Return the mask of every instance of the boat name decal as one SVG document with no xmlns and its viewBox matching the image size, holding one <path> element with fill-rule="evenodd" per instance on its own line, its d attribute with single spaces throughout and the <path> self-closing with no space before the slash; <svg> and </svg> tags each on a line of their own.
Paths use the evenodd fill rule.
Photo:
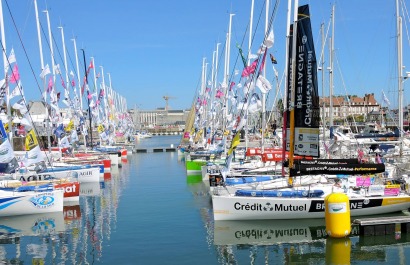
<svg viewBox="0 0 410 265">
<path fill-rule="evenodd" d="M 89 176 L 93 175 L 93 172 L 91 171 L 82 171 L 84 172 L 80 172 L 80 176 Z"/>
<path fill-rule="evenodd" d="M 36 208 L 43 209 L 48 208 L 54 205 L 55 203 L 55 199 L 53 193 L 42 193 L 40 194 L 35 196 L 30 199 L 30 201 Z"/>
<path fill-rule="evenodd" d="M 369 208 L 382 206 L 382 199 L 380 198 L 375 198 L 371 200 L 369 199 L 358 199 L 350 200 L 349 203 L 350 210 L 353 210 L 365 208 Z M 312 201 L 309 211 L 310 212 L 324 212 L 325 210 L 325 205 L 324 201 Z"/>
<path fill-rule="evenodd" d="M 52 176 L 48 174 L 40 174 L 38 175 L 33 175 L 27 176 L 21 175 L 19 179 L 19 180 L 24 182 L 35 181 L 48 180 L 53 179 L 53 176 Z"/>
</svg>

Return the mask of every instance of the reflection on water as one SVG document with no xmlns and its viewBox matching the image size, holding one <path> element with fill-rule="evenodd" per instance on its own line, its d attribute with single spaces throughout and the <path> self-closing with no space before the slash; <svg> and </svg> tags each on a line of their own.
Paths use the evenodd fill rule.
<svg viewBox="0 0 410 265">
<path fill-rule="evenodd" d="M 386 264 L 410 264 L 410 258 L 406 258 L 405 250 L 410 247 L 410 233 L 402 233 L 400 226 L 396 226 L 396 233 L 380 236 L 361 236 L 358 225 L 353 225 L 350 237 L 340 239 L 327 237 L 325 219 L 276 220 L 242 221 L 213 221 L 211 198 L 208 194 L 208 187 L 201 181 L 194 182 L 187 179 L 187 184 L 199 208 L 207 233 L 205 240 L 217 253 L 219 264 L 304 264 L 361 264 L 361 262 L 374 262 Z"/>
</svg>

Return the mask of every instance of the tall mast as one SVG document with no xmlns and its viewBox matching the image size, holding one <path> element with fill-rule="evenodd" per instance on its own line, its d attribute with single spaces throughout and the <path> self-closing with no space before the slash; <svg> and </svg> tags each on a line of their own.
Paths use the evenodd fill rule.
<svg viewBox="0 0 410 265">
<path fill-rule="evenodd" d="M 402 18 L 400 14 L 399 7 L 399 0 L 396 0 L 396 5 L 397 27 L 397 56 L 398 78 L 398 106 L 399 122 L 400 136 L 402 135 L 404 131 L 403 122 L 403 83 L 404 79 L 402 71 L 403 71 L 402 58 Z"/>
<path fill-rule="evenodd" d="M 266 93 L 262 93 L 262 123 L 261 134 L 262 132 L 261 139 L 261 149 L 262 153 L 264 153 L 264 149 L 266 120 Z M 265 39 L 268 35 L 268 30 L 269 10 L 269 0 L 266 0 L 266 9 L 265 28 Z M 263 75 L 265 78 L 266 74 L 266 69 L 264 66 L 263 71 Z M 267 51 L 267 47 L 265 47 L 265 53 L 264 58 L 266 55 Z"/>
<path fill-rule="evenodd" d="M 51 30 L 49 14 L 48 10 L 46 10 L 42 11 L 46 14 L 48 28 L 49 42 L 51 57 L 52 68 L 53 80 L 53 85 L 54 87 L 55 79 L 55 64 L 53 48 L 53 40 Z"/>
<path fill-rule="evenodd" d="M 293 41 L 292 50 L 292 62 L 291 66 L 292 68 L 291 75 L 292 73 L 291 84 L 291 93 L 290 98 L 293 99 L 295 98 L 295 90 L 296 68 L 296 53 L 298 20 L 298 0 L 295 0 L 294 5 L 294 15 L 293 34 L 292 43 Z M 289 169 L 293 167 L 294 144 L 294 128 L 295 124 L 294 109 L 294 103 L 292 99 L 289 104 L 290 122 L 290 140 L 289 165 Z M 289 176 L 289 185 L 293 186 L 293 179 Z"/>
<path fill-rule="evenodd" d="M 92 63 L 94 67 L 93 68 L 93 75 L 94 75 L 93 79 L 94 83 L 93 81 L 94 87 L 94 92 L 97 91 L 98 91 L 97 86 L 97 80 L 96 73 L 95 64 L 94 57 L 90 57 Z"/>
<path fill-rule="evenodd" d="M 104 92 L 104 112 L 106 120 L 108 121 L 107 104 L 106 95 L 107 93 L 105 83 L 104 71 L 103 66 L 100 66 L 101 69 L 102 83 L 103 88 Z"/>
<path fill-rule="evenodd" d="M 227 35 L 226 44 L 225 63 L 224 84 L 225 92 L 224 90 L 225 106 L 225 114 L 224 119 L 225 117 L 225 120 L 228 115 L 228 99 L 227 95 L 228 93 L 228 89 L 229 85 L 228 84 L 229 80 L 230 62 L 230 51 L 231 35 L 232 21 L 232 17 L 236 14 L 230 14 L 229 27 Z"/>
<path fill-rule="evenodd" d="M 68 91 L 69 84 L 68 69 L 67 59 L 66 55 L 66 51 L 65 40 L 63 27 L 59 26 L 61 27 L 57 27 L 61 30 L 62 40 L 63 49 L 64 63 L 65 75 L 66 81 L 65 79 L 66 84 L 65 86 L 65 90 Z"/>
<path fill-rule="evenodd" d="M 45 10 L 44 13 L 46 13 L 48 29 L 49 39 L 50 50 L 51 56 L 52 67 L 53 83 L 53 87 L 55 83 L 55 71 L 54 62 L 53 45 L 53 41 L 51 33 L 50 21 L 49 16 L 48 10 Z M 51 147 L 50 122 L 50 115 L 48 112 L 48 108 L 46 99 L 47 95 L 47 93 L 45 93 L 45 103 L 47 111 L 46 113 L 47 113 L 46 125 L 48 129 L 47 131 L 48 145 L 49 149 L 49 153 L 51 153 Z M 52 90 L 51 93 L 53 92 Z"/>
<path fill-rule="evenodd" d="M 76 39 L 74 37 L 72 40 L 74 44 L 74 48 L 76 63 L 77 74 L 78 80 L 79 94 L 80 102 L 80 106 L 81 116 L 83 116 L 83 112 L 82 114 L 83 108 L 82 99 L 81 88 L 81 84 L 79 68 L 78 56 L 76 43 Z"/>
<path fill-rule="evenodd" d="M 334 64 L 333 66 L 334 48 L 334 13 L 335 7 L 333 4 L 332 11 L 332 36 L 330 39 L 330 44 L 329 63 L 330 63 L 329 70 L 329 96 L 330 100 L 329 105 L 329 119 L 330 127 L 333 127 L 333 93 L 333 70 Z"/>
<path fill-rule="evenodd" d="M 44 67 L 43 55 L 42 48 L 42 43 L 40 31 L 40 26 L 38 12 L 37 4 L 36 0 L 34 0 L 35 13 L 36 17 L 37 32 L 38 36 L 39 49 L 40 55 L 41 68 L 43 71 Z"/>
<path fill-rule="evenodd" d="M 324 54 L 325 42 L 324 27 L 324 23 L 322 23 L 321 26 L 321 40 L 322 44 L 321 53 L 321 68 L 322 76 L 321 74 L 322 92 L 322 105 L 323 103 L 322 112 L 322 119 L 323 137 L 323 141 L 325 144 L 326 140 L 326 121 L 325 106 L 325 102 L 324 97 L 325 99 L 324 84 L 325 77 L 324 72 Z"/>
<path fill-rule="evenodd" d="M 5 34 L 4 21 L 3 16 L 2 3 L 0 0 L 0 18 L 1 42 L 3 51 L 2 53 L 4 69 L 4 74 L 6 89 L 6 98 L 8 122 L 9 134 L 9 138 L 12 144 L 13 129 L 12 128 L 12 120 L 10 107 L 9 100 L 9 88 L 7 80 L 7 73 L 9 68 L 8 65 L 8 58 L 7 58 Z"/>
<path fill-rule="evenodd" d="M 219 67 L 218 63 L 219 61 L 219 47 L 221 43 L 217 43 L 216 52 L 215 69 L 214 87 L 214 90 L 217 86 L 217 79 Z"/>
<path fill-rule="evenodd" d="M 251 3 L 251 8 L 249 28 L 249 32 L 248 49 L 248 56 L 247 65 L 251 64 L 250 63 L 251 51 L 252 38 L 253 22 L 254 4 L 254 0 L 252 0 Z"/>
<path fill-rule="evenodd" d="M 83 53 L 84 66 L 85 74 L 85 89 L 87 89 L 88 110 L 89 123 L 90 131 L 90 147 L 93 148 L 92 130 L 92 116 L 91 112 L 89 99 L 88 96 L 90 92 L 88 88 L 88 74 L 86 60 L 85 53 L 84 49 L 81 49 Z M 80 92 L 81 94 L 81 91 Z"/>
<path fill-rule="evenodd" d="M 283 109 L 283 113 L 282 136 L 282 159 L 285 160 L 286 156 L 286 152 L 287 130 L 287 125 L 286 127 L 288 116 L 287 118 L 288 101 L 288 97 L 291 95 L 288 95 L 289 82 L 289 78 L 288 77 L 290 73 L 289 72 L 289 52 L 288 48 L 290 43 L 290 28 L 291 24 L 290 22 L 291 16 L 291 12 L 292 0 L 288 0 L 287 15 L 286 34 L 286 38 L 285 61 L 285 69 L 284 73 L 285 87 L 285 93 L 283 101 L 282 99 Z M 285 176 L 285 168 L 282 163 L 282 176 Z M 289 180 L 289 184 L 291 184 L 291 180 Z"/>
<path fill-rule="evenodd" d="M 98 99 L 98 95 L 97 91 L 98 92 L 97 80 L 96 69 L 95 64 L 94 57 L 90 57 L 93 65 L 94 67 L 93 66 L 93 71 L 94 79 L 93 77 L 94 85 L 94 90 L 93 92 L 97 93 L 97 99 Z M 97 111 L 97 121 L 101 120 L 100 119 L 99 111 Z"/>
</svg>

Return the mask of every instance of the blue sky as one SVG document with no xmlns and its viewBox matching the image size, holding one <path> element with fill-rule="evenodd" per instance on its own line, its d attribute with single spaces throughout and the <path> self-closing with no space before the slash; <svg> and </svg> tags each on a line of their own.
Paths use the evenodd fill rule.
<svg viewBox="0 0 410 265">
<path fill-rule="evenodd" d="M 76 38 L 79 53 L 80 73 L 84 72 L 83 57 L 80 49 L 84 49 L 88 66 L 90 57 L 94 57 L 97 73 L 103 65 L 106 83 L 110 74 L 114 90 L 127 99 L 128 108 L 153 109 L 165 106 L 164 95 L 172 97 L 169 101 L 169 109 L 188 109 L 200 85 L 203 57 L 211 66 L 213 53 L 218 42 L 224 45 L 229 19 L 229 13 L 233 13 L 230 68 L 242 71 L 241 61 L 237 59 L 238 54 L 237 43 L 241 44 L 246 54 L 248 49 L 248 28 L 251 4 L 251 0 L 230 1 L 226 0 L 191 1 L 187 0 L 165 0 L 147 1 L 125 0 L 118 1 L 100 0 L 89 0 L 51 1 L 37 0 L 40 21 L 48 40 L 46 15 L 42 11 L 48 8 L 54 41 L 54 51 L 57 63 L 63 65 L 63 50 L 59 25 L 64 28 L 69 70 L 76 72 L 72 38 Z M 390 100 L 393 107 L 397 105 L 397 85 L 395 1 L 345 0 L 341 1 L 300 1 L 299 5 L 310 4 L 312 26 L 318 60 L 321 48 L 320 24 L 325 22 L 325 28 L 329 25 L 332 4 L 336 2 L 335 27 L 335 42 L 336 58 L 334 64 L 334 93 L 338 95 L 353 94 L 362 96 L 366 93 L 375 93 L 376 99 L 382 101 L 382 89 Z M 40 100 L 39 75 L 41 71 L 39 49 L 33 0 L 2 0 L 7 53 L 14 47 L 27 100 Z M 287 1 L 281 0 L 273 24 L 275 43 L 270 52 L 277 58 L 279 75 L 283 74 L 285 51 L 285 34 Z M 255 0 L 252 52 L 255 53 L 263 39 L 265 19 L 264 0 Z M 409 49 L 407 28 L 408 19 L 403 17 L 403 64 L 406 65 Z M 42 36 L 44 62 L 52 65 L 46 38 Z M 274 85 L 272 65 L 268 62 L 266 76 Z M 405 81 L 405 105 L 410 95 Z M 326 73 L 325 93 L 328 97 L 328 77 Z M 276 1 L 270 0 L 270 14 Z M 321 79 L 319 75 L 319 91 L 322 95 Z M 218 76 L 222 77 L 223 66 L 221 64 Z M 61 85 L 57 82 L 57 91 L 63 91 Z M 219 57 L 223 63 L 223 53 Z M 20 34 L 19 39 L 15 26 Z"/>
</svg>

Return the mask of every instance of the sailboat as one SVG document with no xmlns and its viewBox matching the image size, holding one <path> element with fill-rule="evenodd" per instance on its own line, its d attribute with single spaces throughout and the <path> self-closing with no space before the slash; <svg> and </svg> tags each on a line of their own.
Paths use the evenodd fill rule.
<svg viewBox="0 0 410 265">
<path fill-rule="evenodd" d="M 292 59 L 289 72 L 294 77 L 289 79 L 288 90 L 289 122 L 287 123 L 286 148 L 289 152 L 289 176 L 286 183 L 281 187 L 266 189 L 260 189 L 255 184 L 246 189 L 227 189 L 223 186 L 216 186 L 212 192 L 212 197 L 214 220 L 251 220 L 274 219 L 298 219 L 325 218 L 325 196 L 337 192 L 346 194 L 349 198 L 351 216 L 373 215 L 390 213 L 405 210 L 410 207 L 410 197 L 408 190 L 404 190 L 405 184 L 410 181 L 409 177 L 402 179 L 385 178 L 384 172 L 385 168 L 384 164 L 363 164 L 356 160 L 343 160 L 310 159 L 294 163 L 294 155 L 319 157 L 319 97 L 317 91 L 317 67 L 310 22 L 309 5 L 299 6 L 293 29 L 293 44 L 289 44 L 289 55 Z M 302 183 L 306 179 L 317 177 L 322 176 L 316 182 Z"/>
</svg>

